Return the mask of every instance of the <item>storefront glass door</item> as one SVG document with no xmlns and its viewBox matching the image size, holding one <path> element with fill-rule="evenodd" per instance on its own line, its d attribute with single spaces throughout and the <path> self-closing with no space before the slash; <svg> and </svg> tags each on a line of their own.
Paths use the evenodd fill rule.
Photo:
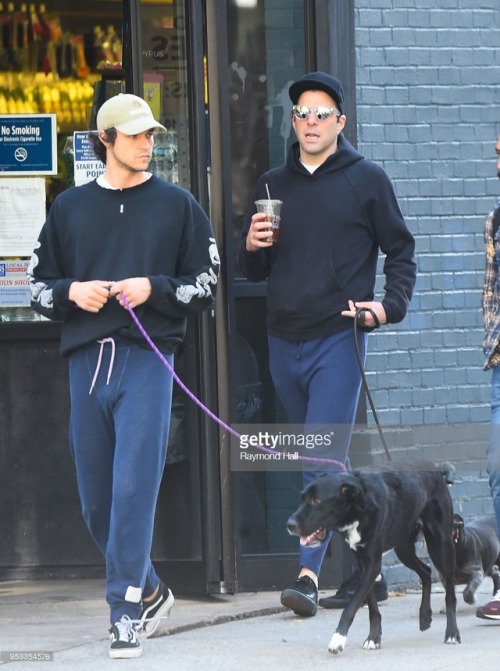
<svg viewBox="0 0 500 671">
<path fill-rule="evenodd" d="M 189 61 L 186 21 L 187 14 L 184 1 L 161 2 L 143 2 L 141 6 L 142 40 L 142 63 L 144 83 L 144 97 L 152 107 L 155 114 L 167 129 L 167 134 L 159 134 L 154 153 L 154 162 L 151 167 L 158 176 L 173 183 L 179 183 L 186 188 L 191 188 L 189 155 L 190 148 Z"/>
<path fill-rule="evenodd" d="M 308 62 L 307 41 L 315 39 L 308 31 L 307 20 L 311 15 L 312 5 L 301 0 L 228 0 L 227 5 L 228 82 L 230 106 L 232 199 L 232 228 L 228 252 L 232 253 L 234 269 L 235 345 L 237 368 L 233 421 L 240 424 L 286 424 L 286 418 L 275 393 L 269 373 L 265 321 L 266 283 L 252 284 L 242 276 L 237 254 L 244 216 L 249 206 L 257 179 L 264 172 L 285 162 L 289 147 L 295 139 L 291 123 L 291 102 L 287 91 L 291 83 L 316 64 Z M 296 577 L 298 569 L 298 542 L 287 533 L 286 521 L 298 504 L 302 487 L 302 474 L 299 466 L 295 472 L 252 472 L 250 466 L 248 472 L 232 473 L 235 493 L 236 515 L 235 529 L 238 546 L 238 576 L 240 589 L 281 588 Z M 327 559 L 322 576 L 323 585 L 332 582 L 332 562 Z"/>
</svg>

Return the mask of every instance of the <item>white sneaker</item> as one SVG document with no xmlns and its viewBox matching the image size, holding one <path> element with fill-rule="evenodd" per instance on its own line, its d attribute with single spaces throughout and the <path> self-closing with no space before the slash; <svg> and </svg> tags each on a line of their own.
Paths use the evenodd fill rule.
<svg viewBox="0 0 500 671">
<path fill-rule="evenodd" d="M 137 633 L 135 624 L 128 615 L 123 615 L 120 621 L 114 624 L 110 629 L 110 635 L 111 645 L 109 651 L 110 658 L 134 658 L 139 657 L 142 653 L 142 647 L 140 642 L 137 637 Z"/>
</svg>

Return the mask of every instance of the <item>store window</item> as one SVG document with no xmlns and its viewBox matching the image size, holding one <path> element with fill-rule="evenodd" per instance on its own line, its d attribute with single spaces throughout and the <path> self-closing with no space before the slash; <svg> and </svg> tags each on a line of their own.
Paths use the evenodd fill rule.
<svg viewBox="0 0 500 671">
<path fill-rule="evenodd" d="M 29 308 L 29 294 L 25 280 L 26 269 L 30 253 L 26 238 L 29 234 L 28 217 L 35 216 L 39 218 L 31 224 L 40 227 L 55 197 L 72 183 L 72 158 L 65 150 L 68 140 L 75 131 L 84 131 L 90 127 L 97 83 L 101 81 L 105 72 L 117 72 L 122 66 L 122 3 L 118 0 L 47 0 L 42 3 L 0 2 L 0 119 L 19 118 L 29 127 L 30 114 L 55 114 L 55 162 L 57 174 L 46 175 L 42 181 L 42 208 L 38 205 L 39 187 L 24 181 L 31 179 L 19 173 L 22 183 L 4 175 L 0 192 L 0 209 L 3 217 L 0 226 L 0 322 L 27 321 L 43 321 L 42 317 Z M 37 210 L 28 207 L 27 198 L 33 198 Z M 32 250 L 36 237 L 36 232 L 30 244 Z"/>
<path fill-rule="evenodd" d="M 164 3 L 141 0 L 141 27 L 142 61 L 144 84 L 144 96 L 153 108 L 156 118 L 160 119 L 167 130 L 166 134 L 159 134 L 155 146 L 151 171 L 160 177 L 189 189 L 191 185 L 189 163 L 190 150 L 189 127 L 188 52 L 186 28 L 186 3 L 182 0 L 170 0 Z"/>
<path fill-rule="evenodd" d="M 228 34 L 230 94 L 230 119 L 232 160 L 234 245 L 236 276 L 241 276 L 236 253 L 240 238 L 243 219 L 249 205 L 257 179 L 263 172 L 284 162 L 288 148 L 293 139 L 291 123 L 291 104 L 288 94 L 289 83 L 305 73 L 304 20 L 304 2 L 300 0 L 228 0 Z"/>
<path fill-rule="evenodd" d="M 57 174 L 44 177 L 44 208 L 47 212 L 55 197 L 74 182 L 74 163 L 73 133 L 95 128 L 95 119 L 98 108 L 109 97 L 125 90 L 122 35 L 123 21 L 121 0 L 48 0 L 43 3 L 0 2 L 0 119 L 5 115 L 55 114 L 56 118 L 57 138 L 56 156 Z M 186 3 L 181 0 L 157 1 L 141 0 L 141 28 L 143 83 L 143 96 L 168 132 L 157 135 L 153 157 L 149 169 L 159 177 L 191 189 L 190 164 L 190 130 L 188 84 L 188 44 L 186 28 Z M 0 253 L 0 315 L 0 321 L 43 321 L 42 317 L 30 309 L 26 287 L 6 290 L 7 280 L 21 284 L 24 279 L 27 262 L 26 248 L 19 253 Z M 11 222 L 23 218 L 24 212 L 13 202 L 2 204 L 2 189 L 0 189 L 0 207 L 3 211 L 16 209 L 18 216 L 11 218 Z M 3 237 L 10 234 L 0 225 L 0 249 Z"/>
<path fill-rule="evenodd" d="M 87 128 L 95 81 L 100 77 L 100 72 L 106 62 L 110 65 L 121 62 L 122 49 L 121 36 L 122 25 L 121 4 L 114 1 L 87 0 L 83 2 L 72 0 L 47 0 L 41 3 L 0 2 L 0 114 L 56 113 L 58 117 L 58 130 L 63 133 L 77 129 Z"/>
</svg>

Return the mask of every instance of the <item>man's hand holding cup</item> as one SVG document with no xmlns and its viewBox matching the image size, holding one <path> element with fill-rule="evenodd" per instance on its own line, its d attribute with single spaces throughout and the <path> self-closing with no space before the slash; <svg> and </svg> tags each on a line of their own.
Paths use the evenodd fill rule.
<svg viewBox="0 0 500 671">
<path fill-rule="evenodd" d="M 269 247 L 278 242 L 279 237 L 280 215 L 282 201 L 273 199 L 263 199 L 255 202 L 257 211 L 252 217 L 251 223 L 246 240 L 246 249 L 249 251 L 256 251 L 262 248 Z"/>
</svg>

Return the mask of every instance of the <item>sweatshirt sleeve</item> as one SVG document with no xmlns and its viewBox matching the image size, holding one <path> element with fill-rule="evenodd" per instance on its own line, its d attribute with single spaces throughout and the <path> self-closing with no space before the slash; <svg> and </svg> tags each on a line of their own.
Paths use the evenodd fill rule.
<svg viewBox="0 0 500 671">
<path fill-rule="evenodd" d="M 494 216 L 500 217 L 500 205 L 498 208 L 490 213 L 486 220 L 484 228 L 485 262 L 485 268 L 482 295 L 483 322 L 486 329 L 490 323 L 495 310 L 495 286 L 498 273 L 498 268 L 496 256 L 494 233 Z"/>
<path fill-rule="evenodd" d="M 175 276 L 159 275 L 149 276 L 152 289 L 151 295 L 147 302 L 149 307 L 168 317 L 181 318 L 201 312 L 211 306 L 215 300 L 220 266 L 219 254 L 213 229 L 206 215 L 195 199 L 191 195 L 187 200 L 184 215 L 183 234 L 177 261 L 177 272 Z"/>
<path fill-rule="evenodd" d="M 57 202 L 52 207 L 46 222 L 43 227 L 29 263 L 27 271 L 28 281 L 31 294 L 31 307 L 44 316 L 54 321 L 65 321 L 71 317 L 77 308 L 76 304 L 69 300 L 69 289 L 74 279 L 65 277 L 63 259 L 60 248 L 60 244 L 55 224 L 57 216 Z"/>
<path fill-rule="evenodd" d="M 391 181 L 384 171 L 378 166 L 374 165 L 374 178 L 371 183 L 371 198 L 368 206 L 370 219 L 381 251 L 385 256 L 383 271 L 385 276 L 384 296 L 382 301 L 386 314 L 388 323 L 396 323 L 402 321 L 408 309 L 416 280 L 415 241 L 404 220 Z"/>
</svg>

